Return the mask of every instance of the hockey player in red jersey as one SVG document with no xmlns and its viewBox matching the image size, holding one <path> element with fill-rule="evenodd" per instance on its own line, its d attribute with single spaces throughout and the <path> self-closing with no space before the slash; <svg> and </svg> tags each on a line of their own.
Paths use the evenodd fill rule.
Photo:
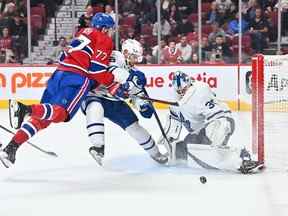
<svg viewBox="0 0 288 216">
<path fill-rule="evenodd" d="M 10 167 L 15 161 L 16 152 L 19 146 L 35 135 L 38 131 L 48 127 L 51 123 L 66 122 L 73 118 L 79 108 L 81 103 L 86 96 L 88 92 L 94 84 L 110 85 L 114 79 L 114 74 L 107 71 L 107 67 L 113 46 L 112 38 L 111 38 L 114 26 L 114 21 L 110 16 L 103 13 L 96 13 L 92 20 L 92 28 L 86 28 L 80 31 L 72 41 L 69 47 L 60 58 L 59 65 L 48 82 L 45 90 L 42 96 L 40 104 L 34 104 L 28 106 L 13 100 L 9 102 L 9 113 L 11 126 L 16 129 L 19 129 L 8 145 L 3 150 L 0 146 L 0 160 L 6 168 Z M 30 116 L 30 120 L 23 122 L 25 116 Z"/>
</svg>

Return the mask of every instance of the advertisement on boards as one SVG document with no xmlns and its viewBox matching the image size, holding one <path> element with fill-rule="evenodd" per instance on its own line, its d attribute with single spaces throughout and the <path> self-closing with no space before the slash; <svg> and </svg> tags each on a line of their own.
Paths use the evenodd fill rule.
<svg viewBox="0 0 288 216">
<path fill-rule="evenodd" d="M 180 70 L 188 74 L 196 80 L 207 83 L 215 92 L 219 99 L 227 101 L 231 104 L 235 104 L 237 101 L 237 85 L 238 79 L 236 66 L 186 66 L 180 65 L 176 66 L 138 66 L 139 70 L 143 71 L 147 78 L 147 90 L 151 97 L 171 101 L 176 100 L 172 86 L 172 73 L 178 70 Z M 10 98 L 22 100 L 39 100 L 45 88 L 47 81 L 55 69 L 55 67 L 0 67 L 0 79 L 1 101 L 6 101 Z"/>
</svg>

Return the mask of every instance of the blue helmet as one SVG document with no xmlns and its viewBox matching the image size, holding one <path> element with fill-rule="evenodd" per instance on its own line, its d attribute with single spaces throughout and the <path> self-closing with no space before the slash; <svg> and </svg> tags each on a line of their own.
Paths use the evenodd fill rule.
<svg viewBox="0 0 288 216">
<path fill-rule="evenodd" d="M 112 17 L 111 16 L 101 12 L 97 13 L 93 16 L 91 23 L 92 27 L 97 28 L 113 28 L 115 25 L 115 23 Z"/>
</svg>

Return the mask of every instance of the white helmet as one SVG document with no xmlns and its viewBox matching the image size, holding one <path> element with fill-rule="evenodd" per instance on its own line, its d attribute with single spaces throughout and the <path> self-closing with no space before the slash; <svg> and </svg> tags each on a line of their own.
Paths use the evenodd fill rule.
<svg viewBox="0 0 288 216">
<path fill-rule="evenodd" d="M 180 95 L 182 97 L 184 96 L 188 88 L 193 84 L 194 80 L 195 79 L 193 79 L 183 72 L 181 71 L 175 71 L 177 72 L 173 73 L 172 81 L 172 85 L 179 96 Z"/>
<path fill-rule="evenodd" d="M 135 61 L 138 63 L 142 62 L 143 56 L 143 50 L 142 46 L 137 40 L 131 39 L 126 39 L 122 44 L 122 52 L 128 59 L 132 59 L 130 58 L 133 57 L 133 61 L 137 60 Z"/>
</svg>

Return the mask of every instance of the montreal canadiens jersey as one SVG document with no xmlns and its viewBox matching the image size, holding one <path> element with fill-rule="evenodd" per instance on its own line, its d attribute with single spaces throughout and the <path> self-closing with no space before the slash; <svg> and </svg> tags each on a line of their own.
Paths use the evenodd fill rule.
<svg viewBox="0 0 288 216">
<path fill-rule="evenodd" d="M 170 106 L 170 112 L 173 117 L 181 121 L 188 131 L 192 132 L 193 131 L 201 128 L 205 126 L 205 124 L 217 118 L 225 116 L 230 116 L 231 112 L 227 105 L 218 101 L 215 94 L 207 84 L 199 81 L 195 81 L 191 87 L 187 91 L 181 100 L 178 102 L 179 106 Z"/>
<path fill-rule="evenodd" d="M 113 80 L 113 75 L 107 71 L 107 69 L 113 46 L 113 42 L 111 38 L 107 35 L 93 28 L 84 28 L 78 32 L 76 36 L 72 41 L 66 52 L 64 51 L 59 60 L 59 70 L 67 71 L 77 73 L 103 84 L 106 85 L 110 84 Z"/>
<path fill-rule="evenodd" d="M 127 64 L 124 56 L 121 52 L 114 50 L 113 50 L 109 59 L 109 65 L 107 69 L 110 73 L 113 73 L 115 71 L 114 77 L 115 76 L 117 76 L 117 81 L 121 82 L 119 81 L 125 82 L 127 78 L 127 74 L 129 74 L 129 72 L 127 72 L 131 69 Z M 99 85 L 98 87 L 88 93 L 88 96 L 95 96 L 104 98 L 115 101 L 119 101 L 120 100 L 110 95 L 106 87 L 102 85 Z M 120 68 L 121 70 L 116 70 Z"/>
</svg>

